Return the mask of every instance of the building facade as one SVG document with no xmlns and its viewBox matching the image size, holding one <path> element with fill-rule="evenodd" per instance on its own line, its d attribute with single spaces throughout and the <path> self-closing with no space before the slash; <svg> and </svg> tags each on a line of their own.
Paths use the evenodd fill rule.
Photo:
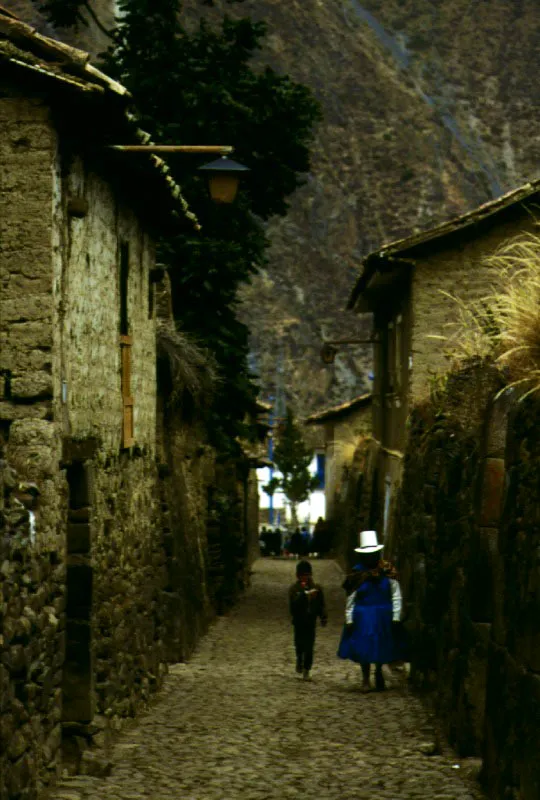
<svg viewBox="0 0 540 800">
<path fill-rule="evenodd" d="M 489 295 L 496 277 L 484 261 L 507 241 L 520 234 L 533 231 L 536 224 L 535 212 L 540 194 L 540 183 L 531 182 L 454 220 L 427 231 L 390 244 L 370 254 L 363 262 L 360 275 L 351 295 L 348 307 L 358 313 L 372 313 L 374 335 L 373 435 L 378 448 L 376 483 L 378 495 L 376 504 L 378 524 L 384 537 L 391 536 L 391 523 L 396 491 L 401 479 L 403 454 L 407 437 L 407 420 L 411 407 L 429 398 L 439 379 L 450 368 L 444 340 L 450 338 L 460 320 L 460 306 Z"/>
<path fill-rule="evenodd" d="M 372 427 L 371 394 L 364 394 L 352 400 L 335 407 L 310 415 L 306 420 L 306 424 L 321 426 L 324 432 L 325 473 L 324 478 L 326 519 L 331 525 L 335 522 L 336 512 L 341 499 L 346 494 L 350 471 L 358 445 L 362 439 L 371 435 Z"/>
<path fill-rule="evenodd" d="M 144 155 L 134 163 L 107 146 L 145 141 L 127 109 L 127 92 L 90 65 L 87 54 L 41 36 L 22 22 L 0 15 L 0 129 L 1 174 L 0 197 L 0 448 L 4 466 L 3 495 L 8 513 L 3 516 L 2 547 L 5 612 L 0 673 L 2 729 L 1 800 L 26 796 L 53 782 L 62 758 L 82 742 L 100 741 L 143 703 L 159 683 L 166 669 L 167 599 L 171 587 L 164 544 L 156 442 L 157 407 L 154 278 L 156 233 L 197 224 L 159 159 Z M 15 489 L 9 469 L 18 473 Z M 84 752 L 71 753 L 79 762 Z"/>
</svg>

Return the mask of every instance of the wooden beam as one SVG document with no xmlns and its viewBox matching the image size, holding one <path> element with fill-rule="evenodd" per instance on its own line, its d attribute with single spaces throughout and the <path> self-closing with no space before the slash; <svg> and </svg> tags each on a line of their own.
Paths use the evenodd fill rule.
<svg viewBox="0 0 540 800">
<path fill-rule="evenodd" d="M 151 144 L 149 145 L 108 145 L 109 149 L 128 152 L 165 153 L 207 153 L 228 154 L 233 152 L 234 148 L 231 146 L 225 146 L 215 145 L 211 146 L 195 145 L 159 145 Z"/>
</svg>

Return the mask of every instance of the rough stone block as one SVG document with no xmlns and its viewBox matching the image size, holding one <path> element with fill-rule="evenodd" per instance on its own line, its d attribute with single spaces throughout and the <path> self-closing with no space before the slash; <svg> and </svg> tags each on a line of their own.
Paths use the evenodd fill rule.
<svg viewBox="0 0 540 800">
<path fill-rule="evenodd" d="M 42 347 L 51 348 L 53 345 L 53 328 L 51 322 L 39 321 L 29 321 L 25 322 L 20 322 L 10 327 L 9 334 L 9 344 L 10 348 L 16 351 L 20 349 L 34 350 L 36 348 Z"/>
<path fill-rule="evenodd" d="M 41 420 L 23 419 L 25 420 L 17 420 L 11 425 L 9 443 L 11 447 L 34 447 L 38 446 L 47 447 L 56 447 L 56 427 L 51 421 Z"/>
<path fill-rule="evenodd" d="M 468 587 L 471 618 L 477 622 L 491 622 L 493 618 L 493 608 L 495 595 L 502 590 L 495 580 L 494 572 L 498 545 L 498 528 L 479 528 L 471 544 L 471 555 L 468 567 Z"/>
<path fill-rule="evenodd" d="M 521 740 L 521 730 L 523 709 L 522 682 L 525 673 L 506 650 L 491 642 L 489 648 L 486 693 L 486 714 L 483 752 L 484 766 L 483 774 L 488 797 L 501 797 L 505 786 L 514 785 L 515 767 L 518 762 L 520 749 L 524 746 Z"/>
<path fill-rule="evenodd" d="M 78 523 L 69 523 L 67 529 L 67 547 L 68 553 L 89 553 L 91 546 L 91 527 L 89 523 L 80 522 Z"/>
<path fill-rule="evenodd" d="M 502 502 L 504 493 L 505 475 L 505 463 L 503 459 L 499 458 L 485 458 L 481 498 L 480 517 L 479 523 L 483 527 L 496 527 L 500 520 L 502 509 Z"/>
<path fill-rule="evenodd" d="M 540 762 L 538 758 L 538 744 L 540 740 L 540 676 L 529 673 L 523 678 L 523 697 L 524 701 L 522 725 L 522 748 L 519 763 L 520 791 L 522 800 L 534 800 L 540 796 Z"/>
<path fill-rule="evenodd" d="M 21 758 L 11 765 L 8 776 L 9 797 L 19 797 L 23 791 L 31 785 L 35 785 L 37 777 L 35 762 L 27 752 Z"/>
<path fill-rule="evenodd" d="M 27 749 L 30 739 L 31 729 L 29 725 L 26 725 L 22 728 L 15 731 L 8 746 L 7 752 L 8 756 L 11 760 L 17 760 Z"/>
<path fill-rule="evenodd" d="M 52 376 L 49 372 L 41 371 L 17 375 L 13 375 L 11 382 L 11 395 L 13 399 L 21 399 L 26 400 L 51 398 L 53 394 L 53 381 Z"/>
<path fill-rule="evenodd" d="M 31 294 L 25 293 L 19 296 L 4 299 L 0 305 L 0 317 L 4 323 L 13 322 L 22 322 L 44 320 L 50 323 L 52 319 L 53 308 L 52 303 L 52 296 L 49 294 Z"/>
<path fill-rule="evenodd" d="M 487 457 L 503 458 L 505 454 L 508 428 L 509 412 L 512 401 L 512 394 L 504 393 L 496 399 L 491 410 L 486 432 L 485 444 L 486 446 L 486 453 Z"/>
</svg>

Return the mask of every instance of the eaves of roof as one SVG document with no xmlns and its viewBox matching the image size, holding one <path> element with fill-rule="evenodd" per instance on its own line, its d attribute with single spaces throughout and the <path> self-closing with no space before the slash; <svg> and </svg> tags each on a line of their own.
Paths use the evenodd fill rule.
<svg viewBox="0 0 540 800">
<path fill-rule="evenodd" d="M 451 240 L 465 230 L 472 230 L 481 223 L 511 210 L 540 192 L 540 179 L 527 183 L 495 199 L 485 203 L 466 213 L 425 231 L 417 233 L 384 245 L 379 249 L 369 254 L 362 262 L 361 271 L 349 298 L 347 309 L 354 309 L 359 298 L 366 289 L 375 272 L 380 269 L 397 270 L 414 264 L 413 257 L 420 249 L 441 244 L 443 240 Z"/>
<path fill-rule="evenodd" d="M 135 144 L 152 144 L 150 135 L 138 126 L 136 115 L 127 108 L 132 95 L 126 88 L 92 65 L 88 53 L 40 34 L 34 28 L 15 18 L 0 7 L 0 62 L 16 70 L 23 70 L 28 76 L 46 80 L 60 90 L 71 90 L 79 93 L 81 99 L 94 97 L 112 100 L 127 137 Z M 151 174 L 153 180 L 161 184 L 163 196 L 168 196 L 171 216 L 177 219 L 179 224 L 188 224 L 196 230 L 200 229 L 196 216 L 191 212 L 179 186 L 170 175 L 170 169 L 164 160 L 154 154 L 140 154 L 136 165 Z M 116 162 L 125 157 L 123 153 L 111 154 Z M 104 114 L 103 124 L 108 124 Z M 110 104 L 106 106 L 110 112 Z"/>
<path fill-rule="evenodd" d="M 353 399 L 337 406 L 315 413 L 306 418 L 306 424 L 322 424 L 330 420 L 341 416 L 345 416 L 349 413 L 370 404 L 372 400 L 372 393 L 367 393 Z"/>
</svg>

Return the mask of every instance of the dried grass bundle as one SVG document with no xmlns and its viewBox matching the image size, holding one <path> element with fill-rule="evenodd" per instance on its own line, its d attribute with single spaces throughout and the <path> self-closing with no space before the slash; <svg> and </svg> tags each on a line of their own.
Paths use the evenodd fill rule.
<svg viewBox="0 0 540 800">
<path fill-rule="evenodd" d="M 493 268 L 497 275 L 498 289 L 491 299 L 491 304 L 497 328 L 495 335 L 497 356 L 497 361 L 507 367 L 512 386 L 520 385 L 527 390 L 521 399 L 532 393 L 540 390 L 540 236 L 536 234 L 526 234 L 511 241 L 486 260 L 487 265 Z"/>
<path fill-rule="evenodd" d="M 450 332 L 444 336 L 429 336 L 446 342 L 446 353 L 455 367 L 472 360 L 490 358 L 504 367 L 509 380 L 505 388 L 519 386 L 526 390 L 520 399 L 540 390 L 540 235 L 532 233 L 522 235 L 508 242 L 492 255 L 484 259 L 482 266 L 491 268 L 493 276 L 493 291 L 478 299 L 466 301 L 445 292 L 441 292 L 457 304 L 458 318 L 447 326 Z"/>
<path fill-rule="evenodd" d="M 217 365 L 211 353 L 197 344 L 185 333 L 177 329 L 172 320 L 159 320 L 157 327 L 157 351 L 158 359 L 168 365 L 171 385 L 169 402 L 181 406 L 186 395 L 190 397 L 194 405 L 201 407 L 208 407 L 214 398 L 216 389 L 220 381 Z"/>
<path fill-rule="evenodd" d="M 488 304 L 486 296 L 475 300 L 464 300 L 440 289 L 440 293 L 456 304 L 457 318 L 444 326 L 448 329 L 447 335 L 440 335 L 430 334 L 428 338 L 445 342 L 445 354 L 455 368 L 463 362 L 487 358 L 494 355 L 495 342 L 494 338 L 495 326 L 492 310 Z"/>
</svg>

